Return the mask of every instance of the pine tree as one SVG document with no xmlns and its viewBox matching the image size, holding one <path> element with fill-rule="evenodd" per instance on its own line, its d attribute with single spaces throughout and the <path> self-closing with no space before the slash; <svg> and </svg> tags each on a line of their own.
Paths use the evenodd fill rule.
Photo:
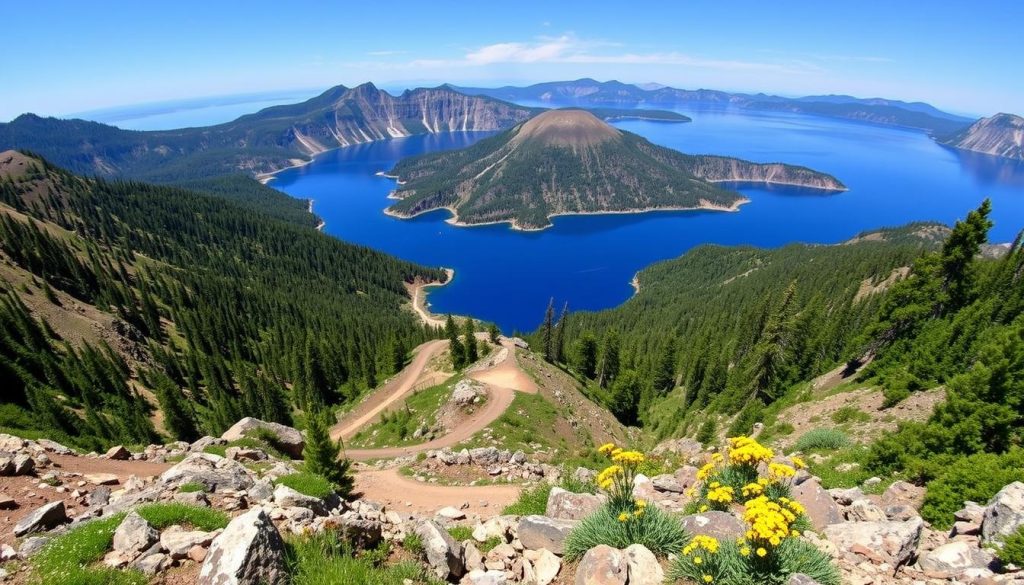
<svg viewBox="0 0 1024 585">
<path fill-rule="evenodd" d="M 489 327 L 489 334 L 490 342 L 496 345 L 500 343 L 500 337 L 501 333 L 498 327 L 495 323 L 491 323 Z"/>
<path fill-rule="evenodd" d="M 619 370 L 620 362 L 618 334 L 614 330 L 606 334 L 603 345 L 600 364 L 598 374 L 598 382 L 601 387 L 607 388 L 617 375 Z"/>
<path fill-rule="evenodd" d="M 564 363 L 564 353 L 566 329 L 568 325 L 568 301 L 564 305 L 555 329 L 553 356 L 555 363 Z"/>
<path fill-rule="evenodd" d="M 588 331 L 583 333 L 576 343 L 576 367 L 581 374 L 588 379 L 594 379 L 596 375 L 598 346 L 597 341 L 593 334 Z"/>
<path fill-rule="evenodd" d="M 191 409 L 186 398 L 182 393 L 166 375 L 159 373 L 154 375 L 152 382 L 161 410 L 164 416 L 164 426 L 174 439 L 190 442 L 197 440 L 200 436 Z"/>
<path fill-rule="evenodd" d="M 790 356 L 791 335 L 793 330 L 792 314 L 796 292 L 796 283 L 792 282 L 787 288 L 777 309 L 769 318 L 758 342 L 754 349 L 754 356 L 751 379 L 753 397 L 759 398 L 766 403 L 772 402 L 777 396 L 779 390 L 778 385 Z"/>
<path fill-rule="evenodd" d="M 465 349 L 459 338 L 459 332 L 452 316 L 450 313 L 447 317 L 445 329 L 449 342 L 449 352 L 452 360 L 453 366 L 455 370 L 461 370 L 465 365 Z"/>
<path fill-rule="evenodd" d="M 309 414 L 306 432 L 306 442 L 303 452 L 306 470 L 312 473 L 322 476 L 330 481 L 341 497 L 349 497 L 355 483 L 350 470 L 351 463 L 349 459 L 341 457 L 343 448 L 342 443 L 333 441 L 329 436 L 328 411 L 318 411 Z"/>
<path fill-rule="evenodd" d="M 639 406 L 642 392 L 642 383 L 636 372 L 632 370 L 624 370 L 614 381 L 609 408 L 619 421 L 626 425 L 635 425 L 638 421 Z"/>
<path fill-rule="evenodd" d="M 965 221 L 957 221 L 946 241 L 941 252 L 941 261 L 943 280 L 943 287 L 949 298 L 948 305 L 941 310 L 945 312 L 959 309 L 968 303 L 974 291 L 976 277 L 973 259 L 979 254 L 982 245 L 987 242 L 987 234 L 993 224 L 988 218 L 991 211 L 991 202 L 986 198 L 978 209 L 970 212 Z"/>
<path fill-rule="evenodd" d="M 676 353 L 675 338 L 670 338 L 660 357 L 652 377 L 652 384 L 653 388 L 657 393 L 664 394 L 671 390 L 674 386 L 675 382 L 675 365 Z"/>
<path fill-rule="evenodd" d="M 554 304 L 554 300 L 552 297 L 546 310 L 542 327 L 542 343 L 545 360 L 549 362 L 554 362 L 554 339 L 553 334 Z"/>
<path fill-rule="evenodd" d="M 475 321 L 468 317 L 464 325 L 465 344 L 465 363 L 468 365 L 475 363 L 479 358 L 477 341 L 475 335 Z"/>
</svg>

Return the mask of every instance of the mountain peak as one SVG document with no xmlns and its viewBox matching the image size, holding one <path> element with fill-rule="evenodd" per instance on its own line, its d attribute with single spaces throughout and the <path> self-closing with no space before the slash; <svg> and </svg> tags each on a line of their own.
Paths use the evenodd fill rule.
<svg viewBox="0 0 1024 585">
<path fill-rule="evenodd" d="M 548 146 L 566 146 L 570 147 L 591 146 L 619 138 L 622 133 L 588 111 L 577 109 L 548 110 L 523 123 L 515 139 L 522 141 L 533 141 Z"/>
</svg>

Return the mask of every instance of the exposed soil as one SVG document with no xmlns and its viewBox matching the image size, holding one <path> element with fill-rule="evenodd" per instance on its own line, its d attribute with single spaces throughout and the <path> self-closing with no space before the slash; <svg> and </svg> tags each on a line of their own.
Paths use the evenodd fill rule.
<svg viewBox="0 0 1024 585">
<path fill-rule="evenodd" d="M 446 486 L 422 482 L 402 476 L 397 469 L 359 471 L 356 475 L 356 490 L 368 499 L 379 502 L 401 513 L 412 512 L 432 515 L 444 506 L 459 507 L 468 503 L 465 513 L 488 517 L 500 514 L 503 507 L 515 501 L 519 495 L 520 487 L 513 485 L 460 486 Z"/>
</svg>

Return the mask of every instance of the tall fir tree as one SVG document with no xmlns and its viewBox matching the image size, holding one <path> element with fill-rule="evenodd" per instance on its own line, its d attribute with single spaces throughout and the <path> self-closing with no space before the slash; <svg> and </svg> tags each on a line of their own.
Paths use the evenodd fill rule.
<svg viewBox="0 0 1024 585">
<path fill-rule="evenodd" d="M 577 341 L 576 346 L 576 367 L 581 374 L 588 379 L 594 379 L 597 372 L 598 344 L 596 339 L 592 333 L 588 331 L 583 333 Z"/>
<path fill-rule="evenodd" d="M 479 353 L 477 340 L 475 336 L 475 321 L 471 318 L 467 318 L 464 325 L 465 347 L 465 362 L 467 366 L 474 363 L 479 359 Z"/>
<path fill-rule="evenodd" d="M 449 340 L 449 351 L 454 369 L 461 370 L 465 365 L 465 349 L 459 338 L 459 332 L 453 317 L 450 313 L 447 317 L 445 328 L 446 334 Z"/>
<path fill-rule="evenodd" d="M 542 327 L 542 342 L 545 360 L 549 362 L 554 362 L 554 336 L 553 331 L 554 309 L 554 300 L 552 297 L 546 310 Z"/>
<path fill-rule="evenodd" d="M 564 352 L 565 344 L 565 333 L 568 326 L 569 313 L 568 301 L 563 306 L 559 319 L 555 328 L 553 354 L 553 361 L 556 363 L 563 363 L 565 360 Z"/>
<path fill-rule="evenodd" d="M 619 340 L 617 332 L 613 330 L 607 333 L 605 337 L 601 354 L 601 359 L 598 371 L 598 382 L 601 387 L 607 388 L 618 374 L 620 365 L 620 353 Z"/>
<path fill-rule="evenodd" d="M 319 410 L 309 414 L 306 431 L 306 441 L 303 453 L 305 466 L 307 471 L 321 476 L 329 480 L 342 497 L 349 497 L 355 483 L 350 470 L 351 462 L 348 458 L 342 458 L 343 445 L 340 441 L 336 442 L 330 438 L 328 421 L 329 411 L 325 410 Z"/>
<path fill-rule="evenodd" d="M 675 371 L 676 349 L 675 338 L 671 337 L 663 350 L 659 359 L 652 377 L 652 385 L 654 390 L 660 394 L 664 394 L 671 390 L 675 384 Z"/>
</svg>

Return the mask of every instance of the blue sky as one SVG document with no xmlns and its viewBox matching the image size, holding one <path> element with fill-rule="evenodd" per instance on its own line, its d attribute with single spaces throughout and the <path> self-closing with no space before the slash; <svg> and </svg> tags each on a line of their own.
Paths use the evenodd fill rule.
<svg viewBox="0 0 1024 585">
<path fill-rule="evenodd" d="M 682 88 L 707 88 L 798 95 L 837 93 L 926 101 L 953 112 L 986 115 L 1001 111 L 1024 113 L 1024 64 L 1021 43 L 1024 3 L 1017 0 L 808 2 L 783 0 L 579 2 L 517 0 L 513 2 L 388 1 L 328 2 L 203 1 L 61 2 L 43 0 L 5 5 L 2 37 L 7 50 L 0 64 L 0 121 L 26 111 L 55 115 L 121 105 L 195 97 L 356 84 L 369 80 L 388 88 L 446 83 L 492 85 L 590 77 L 631 82 L 658 82 Z"/>
</svg>

